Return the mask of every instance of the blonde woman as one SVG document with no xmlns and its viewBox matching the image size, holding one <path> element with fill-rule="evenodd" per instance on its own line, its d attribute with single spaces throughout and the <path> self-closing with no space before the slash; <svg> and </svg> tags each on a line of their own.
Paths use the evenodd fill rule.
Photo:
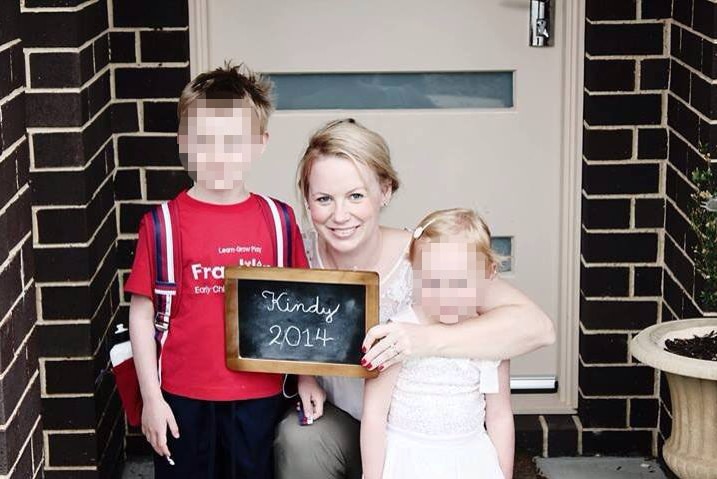
<svg viewBox="0 0 717 479">
<path fill-rule="evenodd" d="M 553 323 L 539 307 L 519 291 L 500 279 L 494 279 L 485 292 L 483 314 L 455 325 L 387 323 L 398 312 L 412 304 L 412 268 L 407 254 L 412 233 L 380 225 L 380 214 L 401 184 L 391 163 L 389 149 L 382 136 L 351 119 L 329 122 L 312 136 L 298 167 L 297 182 L 314 230 L 305 236 L 305 245 L 310 265 L 315 268 L 355 269 L 377 271 L 380 276 L 380 325 L 372 329 L 364 342 L 365 351 L 364 364 L 369 369 L 383 369 L 411 357 L 434 356 L 492 359 L 508 358 L 529 352 L 554 341 Z M 361 478 L 361 460 L 359 440 L 363 400 L 363 381 L 355 378 L 337 377 L 301 377 L 298 390 L 306 413 L 318 421 L 309 426 L 300 426 L 293 410 L 280 422 L 275 443 L 276 472 L 279 479 Z"/>
</svg>

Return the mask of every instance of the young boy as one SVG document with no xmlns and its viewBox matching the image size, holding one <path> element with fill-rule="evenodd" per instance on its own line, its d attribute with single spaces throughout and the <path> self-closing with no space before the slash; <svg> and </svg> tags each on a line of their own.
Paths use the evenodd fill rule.
<svg viewBox="0 0 717 479">
<path fill-rule="evenodd" d="M 132 294 L 130 309 L 130 336 L 143 401 L 142 430 L 155 451 L 155 478 L 273 478 L 272 447 L 275 424 L 281 412 L 282 375 L 229 371 L 225 363 L 223 271 L 226 265 L 275 266 L 275 228 L 266 212 L 266 200 L 247 191 L 244 180 L 251 164 L 261 156 L 268 140 L 267 123 L 271 111 L 270 84 L 263 78 L 239 67 L 226 66 L 200 75 L 186 86 L 180 97 L 178 111 L 180 122 L 178 141 L 182 162 L 195 184 L 172 200 L 179 219 L 179 237 L 182 259 L 178 272 L 181 276 L 176 314 L 171 317 L 158 364 L 158 350 L 155 340 L 153 275 L 157 238 L 150 213 L 142 219 L 133 268 L 124 289 Z M 308 267 L 299 230 L 290 207 L 286 233 L 292 244 L 293 267 Z"/>
</svg>

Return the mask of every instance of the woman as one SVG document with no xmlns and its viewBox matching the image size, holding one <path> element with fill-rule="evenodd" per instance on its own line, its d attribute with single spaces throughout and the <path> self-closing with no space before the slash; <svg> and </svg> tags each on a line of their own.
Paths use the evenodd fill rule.
<svg viewBox="0 0 717 479">
<path fill-rule="evenodd" d="M 397 311 L 411 304 L 412 274 L 406 255 L 411 236 L 410 232 L 379 225 L 380 210 L 388 205 L 399 184 L 398 175 L 391 165 L 389 149 L 382 137 L 351 119 L 330 122 L 313 135 L 298 167 L 297 183 L 315 231 L 306 236 L 305 244 L 309 261 L 314 268 L 351 269 L 378 271 L 380 278 L 380 325 L 371 329 L 364 342 L 365 353 L 364 364 L 368 369 L 383 369 L 410 356 L 436 356 L 490 359 L 508 358 L 529 352 L 554 342 L 553 324 L 543 311 L 519 291 L 500 279 L 494 279 L 485 296 L 485 314 L 454 326 L 434 325 L 385 324 Z M 279 425 L 275 446 L 277 479 L 361 478 L 359 436 L 364 382 L 358 378 L 301 376 L 299 380 L 299 392 L 306 414 L 320 420 L 307 427 L 299 426 L 295 412 L 291 411 Z"/>
</svg>

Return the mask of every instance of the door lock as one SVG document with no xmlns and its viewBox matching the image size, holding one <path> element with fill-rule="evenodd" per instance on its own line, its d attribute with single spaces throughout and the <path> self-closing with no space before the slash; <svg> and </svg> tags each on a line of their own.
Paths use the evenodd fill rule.
<svg viewBox="0 0 717 479">
<path fill-rule="evenodd" d="M 553 45 L 553 36 L 551 35 L 553 24 L 552 0 L 530 0 L 530 41 L 529 45 L 533 47 L 547 47 Z"/>
</svg>

